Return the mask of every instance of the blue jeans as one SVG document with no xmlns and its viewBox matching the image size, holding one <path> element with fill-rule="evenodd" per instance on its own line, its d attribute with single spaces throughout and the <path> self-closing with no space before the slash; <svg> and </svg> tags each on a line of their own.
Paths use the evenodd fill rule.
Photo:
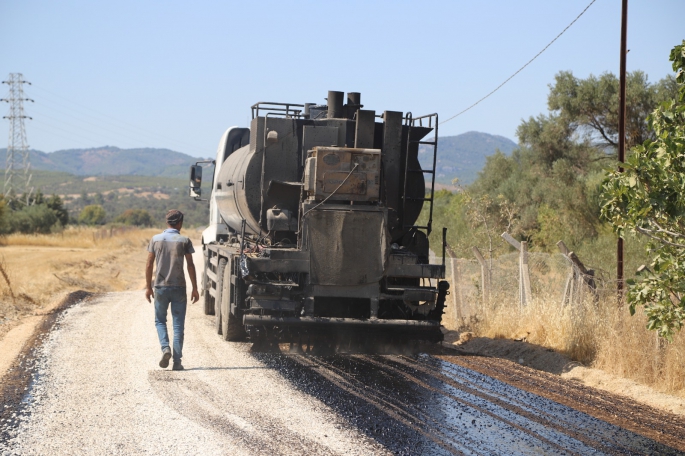
<svg viewBox="0 0 685 456">
<path fill-rule="evenodd" d="M 155 287 L 155 297 L 154 301 L 155 309 L 155 323 L 162 350 L 169 347 L 169 339 L 166 322 L 169 305 L 171 305 L 171 309 L 173 324 L 174 339 L 173 346 L 173 358 L 174 362 L 180 362 L 182 355 L 182 351 L 184 336 L 184 325 L 186 312 L 187 302 L 186 288 L 176 287 Z"/>
</svg>

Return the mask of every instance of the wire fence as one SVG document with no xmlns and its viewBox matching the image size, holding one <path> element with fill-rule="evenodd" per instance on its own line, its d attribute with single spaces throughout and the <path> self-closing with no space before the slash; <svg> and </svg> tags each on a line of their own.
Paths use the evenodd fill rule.
<svg viewBox="0 0 685 456">
<path fill-rule="evenodd" d="M 137 227 L 131 226 L 124 226 L 120 227 L 114 227 L 106 228 L 99 230 L 93 232 L 93 241 L 96 241 L 110 238 L 132 231 L 137 229 Z"/>
<path fill-rule="evenodd" d="M 542 298 L 557 303 L 560 309 L 580 309 L 584 303 L 616 298 L 616 281 L 610 278 L 606 272 L 586 268 L 582 263 L 576 264 L 567 253 L 554 254 L 526 252 L 527 262 L 522 264 L 520 252 L 515 252 L 490 259 L 486 257 L 484 263 L 476 259 L 446 258 L 446 273 L 445 278 L 450 284 L 450 293 L 447 297 L 445 314 L 443 318 L 443 325 L 449 330 L 459 330 L 471 327 L 473 322 L 484 318 L 487 309 L 503 306 L 510 306 L 512 311 L 519 310 L 535 299 Z M 523 275 L 527 275 L 528 284 L 523 279 Z"/>
</svg>

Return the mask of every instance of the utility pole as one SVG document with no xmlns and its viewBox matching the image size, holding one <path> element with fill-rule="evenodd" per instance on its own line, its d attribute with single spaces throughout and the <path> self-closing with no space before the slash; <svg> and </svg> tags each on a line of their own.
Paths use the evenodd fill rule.
<svg viewBox="0 0 685 456">
<path fill-rule="evenodd" d="M 618 150 L 619 172 L 623 172 L 623 167 L 620 165 L 625 162 L 625 129 L 626 107 L 626 73 L 627 43 L 627 26 L 628 0 L 622 0 L 621 34 L 620 57 L 619 100 Z M 617 291 L 619 306 L 624 298 L 624 247 L 623 238 L 619 236 L 617 246 Z"/>
<path fill-rule="evenodd" d="M 23 84 L 32 84 L 24 79 L 22 73 L 11 73 L 8 80 L 1 83 L 9 85 L 9 96 L 0 100 L 10 104 L 9 115 L 2 117 L 10 122 L 8 147 L 6 156 L 5 179 L 3 190 L 4 195 L 13 194 L 18 195 L 22 193 L 26 195 L 26 204 L 29 204 L 32 191 L 30 187 L 31 176 L 30 171 L 30 156 L 26 136 L 24 120 L 31 117 L 24 115 L 23 101 L 34 101 L 24 97 Z"/>
</svg>

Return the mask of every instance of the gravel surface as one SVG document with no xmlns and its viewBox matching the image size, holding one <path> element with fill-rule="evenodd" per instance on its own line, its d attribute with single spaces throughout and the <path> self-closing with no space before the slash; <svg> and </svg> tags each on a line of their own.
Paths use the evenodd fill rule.
<svg viewBox="0 0 685 456">
<path fill-rule="evenodd" d="M 152 307 L 138 291 L 105 294 L 101 298 L 77 305 L 66 311 L 41 348 L 34 372 L 35 378 L 24 408 L 18 415 L 19 424 L 12 426 L 0 448 L 4 454 L 90 454 L 232 454 L 383 454 L 382 447 L 353 429 L 319 401 L 287 385 L 279 374 L 251 356 L 248 344 L 227 344 L 214 335 L 211 319 L 202 315 L 200 302 L 189 308 L 184 349 L 184 364 L 187 370 L 182 372 L 161 369 L 156 365 L 160 357 Z"/>
</svg>

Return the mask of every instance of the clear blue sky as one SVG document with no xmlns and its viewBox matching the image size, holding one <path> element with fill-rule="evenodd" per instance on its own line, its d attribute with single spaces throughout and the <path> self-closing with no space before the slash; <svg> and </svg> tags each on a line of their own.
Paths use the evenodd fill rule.
<svg viewBox="0 0 685 456">
<path fill-rule="evenodd" d="M 257 101 L 324 102 L 327 90 L 359 91 L 367 109 L 412 111 L 415 115 L 436 112 L 445 120 L 492 90 L 545 46 L 584 9 L 591 0 L 369 1 L 246 1 L 240 2 L 122 1 L 110 2 L 66 0 L 62 1 L 0 0 L 0 77 L 4 80 L 10 72 L 20 72 L 34 85 L 26 87 L 26 95 L 36 101 L 26 105 L 28 142 L 32 148 L 49 152 L 62 149 L 112 145 L 123 147 L 164 147 L 197 156 L 213 156 L 221 134 L 229 125 L 248 126 L 251 105 Z M 579 77 L 619 70 L 620 0 L 599 0 L 549 49 L 492 97 L 458 118 L 441 126 L 440 137 L 475 130 L 516 139 L 515 132 L 521 120 L 545 112 L 548 87 L 557 71 L 570 70 Z M 629 0 L 628 70 L 644 70 L 654 82 L 671 72 L 668 52 L 685 37 L 685 0 Z M 6 147 L 8 120 L 0 122 L 0 147 Z M 5 97 L 7 85 L 1 85 L 0 97 Z M 0 105 L 3 115 L 8 105 Z"/>
</svg>

